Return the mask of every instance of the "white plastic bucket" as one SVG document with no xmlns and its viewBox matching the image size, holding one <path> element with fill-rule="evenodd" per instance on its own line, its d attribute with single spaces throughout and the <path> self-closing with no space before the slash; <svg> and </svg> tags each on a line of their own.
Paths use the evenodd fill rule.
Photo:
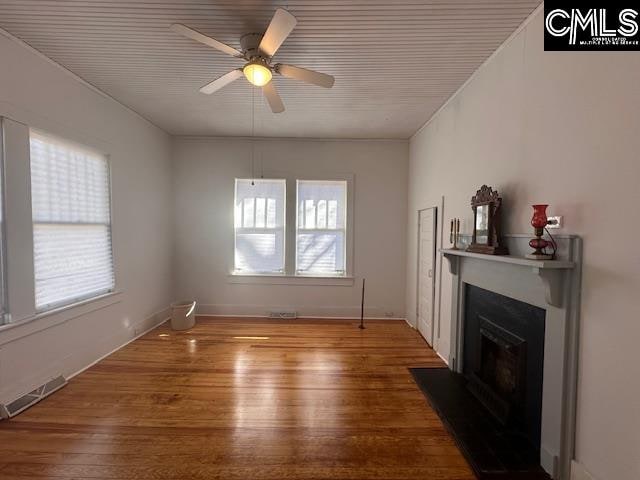
<svg viewBox="0 0 640 480">
<path fill-rule="evenodd" d="M 191 328 L 195 325 L 195 313 L 196 301 L 192 300 L 174 302 L 171 306 L 172 313 L 171 314 L 171 328 L 174 330 L 187 330 Z"/>
</svg>

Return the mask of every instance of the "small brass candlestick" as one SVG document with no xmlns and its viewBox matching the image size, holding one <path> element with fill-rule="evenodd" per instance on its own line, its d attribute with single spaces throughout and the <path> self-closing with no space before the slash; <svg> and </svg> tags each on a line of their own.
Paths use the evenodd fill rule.
<svg viewBox="0 0 640 480">
<path fill-rule="evenodd" d="M 455 218 L 451 220 L 450 233 L 450 243 L 452 243 L 451 250 L 458 250 L 458 245 L 460 234 L 460 219 Z"/>
</svg>

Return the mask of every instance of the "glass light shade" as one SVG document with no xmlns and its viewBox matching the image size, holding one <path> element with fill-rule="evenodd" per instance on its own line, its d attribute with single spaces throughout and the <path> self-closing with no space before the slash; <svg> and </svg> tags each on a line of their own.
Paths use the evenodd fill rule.
<svg viewBox="0 0 640 480">
<path fill-rule="evenodd" d="M 533 216 L 531 221 L 531 225 L 535 228 L 543 228 L 547 226 L 547 221 L 546 208 L 549 206 L 545 204 L 541 204 L 539 205 L 532 205 L 534 211 Z"/>
<path fill-rule="evenodd" d="M 547 240 L 540 238 L 530 239 L 529 245 L 533 248 L 537 250 L 543 249 L 549 246 L 549 242 Z"/>
<path fill-rule="evenodd" d="M 243 72 L 248 81 L 252 84 L 256 86 L 261 87 L 267 84 L 272 79 L 272 74 L 269 68 L 259 62 L 252 62 L 243 67 Z"/>
</svg>

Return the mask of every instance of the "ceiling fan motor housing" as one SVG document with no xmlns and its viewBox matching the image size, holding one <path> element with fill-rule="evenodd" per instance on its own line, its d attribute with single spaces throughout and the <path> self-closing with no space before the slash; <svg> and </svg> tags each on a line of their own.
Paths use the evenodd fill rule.
<svg viewBox="0 0 640 480">
<path fill-rule="evenodd" d="M 240 39 L 240 42 L 242 50 L 246 58 L 251 60 L 257 57 L 265 60 L 269 60 L 269 58 L 264 56 L 260 51 L 259 48 L 260 43 L 263 37 L 263 34 L 253 33 L 243 35 Z"/>
</svg>

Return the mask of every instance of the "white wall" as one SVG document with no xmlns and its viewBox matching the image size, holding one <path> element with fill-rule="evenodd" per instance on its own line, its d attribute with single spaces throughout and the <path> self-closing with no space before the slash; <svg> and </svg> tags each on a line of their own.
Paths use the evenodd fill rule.
<svg viewBox="0 0 640 480">
<path fill-rule="evenodd" d="M 202 313 L 263 315 L 270 309 L 293 308 L 304 316 L 360 316 L 360 278 L 367 277 L 367 316 L 384 316 L 387 312 L 397 317 L 404 317 L 404 300 L 406 232 L 406 196 L 408 141 L 342 141 L 271 139 L 257 141 L 256 158 L 263 158 L 265 176 L 274 173 L 298 174 L 309 177 L 314 175 L 353 174 L 355 187 L 354 275 L 358 278 L 354 286 L 252 285 L 230 283 L 228 275 L 233 265 L 233 213 L 234 177 L 251 177 L 251 141 L 246 139 L 177 138 L 174 144 L 173 160 L 176 202 L 176 234 L 175 273 L 180 297 L 194 297 L 200 302 Z"/>
<path fill-rule="evenodd" d="M 169 301 L 181 296 L 195 296 L 204 306 L 204 312 L 264 314 L 269 307 L 292 307 L 307 315 L 352 316 L 359 315 L 360 284 L 347 286 L 241 285 L 227 283 L 232 249 L 233 178 L 250 174 L 248 140 L 176 139 L 171 163 L 172 139 L 138 115 L 94 89 L 33 50 L 0 32 L 0 61 L 9 68 L 0 69 L 0 117 L 4 118 L 6 180 L 6 215 L 10 325 L 0 326 L 0 402 L 10 400 L 60 373 L 70 376 L 165 318 Z M 113 230 L 117 293 L 108 297 L 39 317 L 34 308 L 28 133 L 30 126 L 106 152 L 111 157 Z M 265 140 L 260 147 L 266 169 L 306 174 L 353 174 L 357 194 L 355 206 L 355 276 L 367 276 L 368 316 L 404 316 L 406 225 L 405 221 L 408 141 L 333 141 Z"/>
<path fill-rule="evenodd" d="M 34 51 L 0 34 L 0 117 L 5 117 L 7 208 L 6 212 L 9 300 L 13 322 L 20 323 L 34 317 L 32 245 L 29 196 L 28 125 L 98 149 L 110 155 L 112 182 L 113 237 L 116 265 L 116 295 L 26 323 L 0 327 L 0 402 L 9 400 L 56 374 L 72 374 L 166 317 L 166 309 L 171 298 L 172 206 L 170 151 L 170 137 L 115 101 L 99 93 Z"/>
<path fill-rule="evenodd" d="M 640 304 L 637 299 L 640 288 L 640 251 L 636 246 L 640 230 L 637 209 L 640 204 L 640 134 L 640 56 L 636 53 L 543 52 L 543 17 L 539 9 L 528 24 L 476 73 L 470 82 L 410 141 L 407 294 L 407 310 L 412 321 L 416 287 L 416 210 L 438 204 L 445 195 L 444 221 L 448 246 L 448 221 L 453 217 L 464 218 L 463 233 L 472 232 L 470 198 L 484 182 L 498 189 L 504 199 L 506 233 L 530 233 L 531 203 L 550 203 L 549 213 L 565 215 L 566 226 L 562 232 L 580 234 L 584 240 L 584 265 L 576 459 L 599 480 L 632 480 L 640 478 L 640 368 L 636 353 L 640 330 Z M 442 278 L 441 335 L 437 346 L 444 357 L 449 355 L 451 279 L 445 266 Z"/>
</svg>

